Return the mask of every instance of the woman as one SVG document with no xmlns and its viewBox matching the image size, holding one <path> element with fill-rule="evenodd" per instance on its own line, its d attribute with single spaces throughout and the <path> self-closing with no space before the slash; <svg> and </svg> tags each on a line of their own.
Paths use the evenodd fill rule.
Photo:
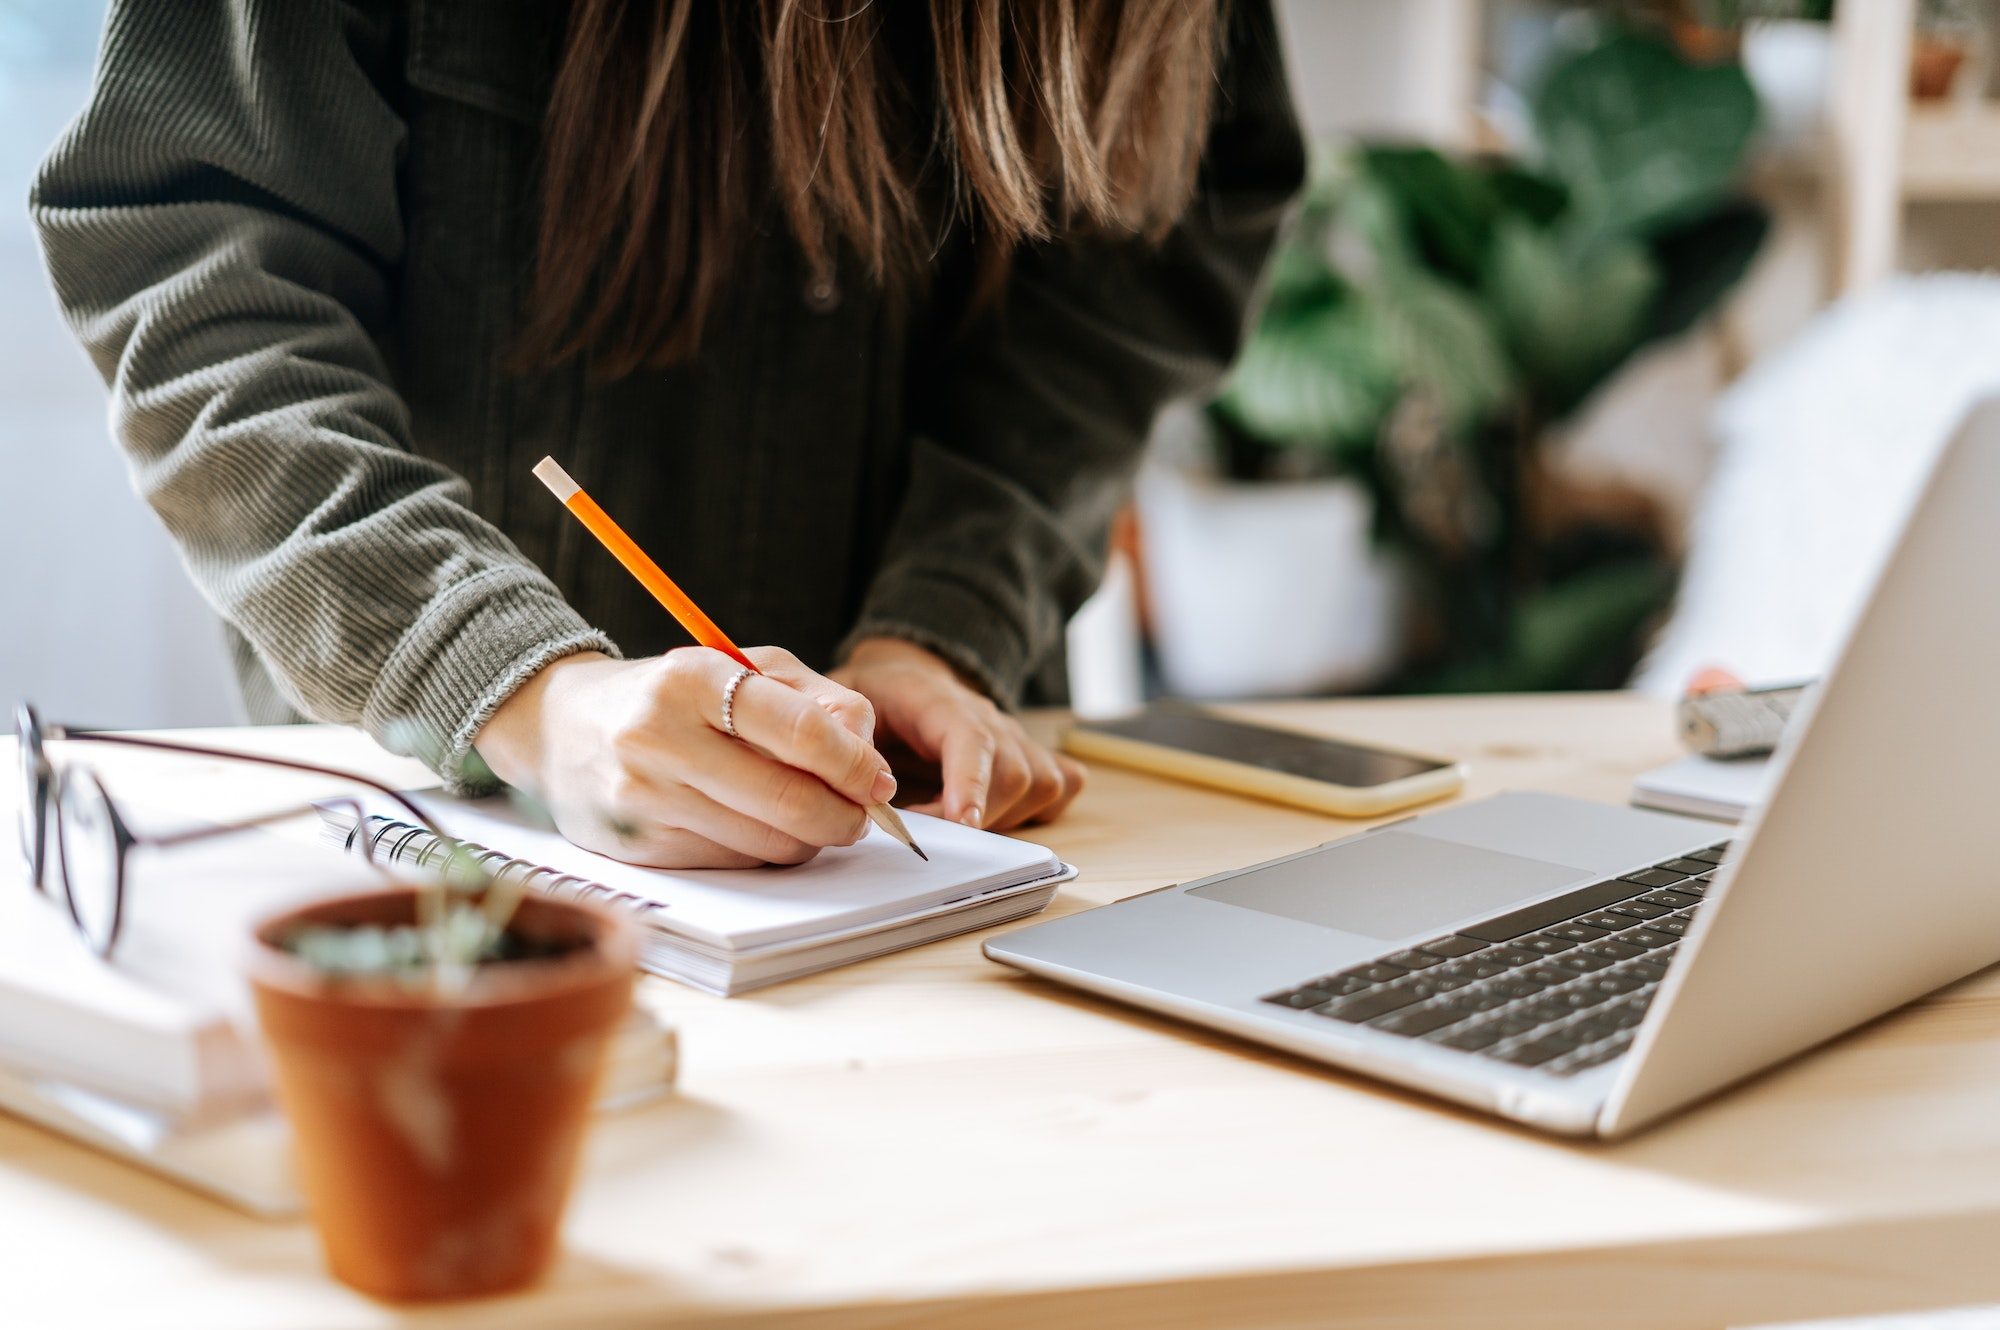
<svg viewBox="0 0 2000 1330">
<path fill-rule="evenodd" d="M 42 167 L 31 201 L 61 304 L 113 390 L 113 421 L 137 480 L 226 622 L 252 716 L 349 722 L 422 755 L 463 787 L 493 774 L 539 793 L 576 842 L 663 867 L 800 861 L 865 829 L 859 806 L 896 786 L 927 810 L 998 829 L 1057 814 L 1078 789 L 1080 769 L 1031 741 L 1006 708 L 1057 694 L 1063 622 L 1096 581 L 1106 531 L 1157 407 L 1210 386 L 1237 346 L 1253 281 L 1303 167 L 1270 13 L 1259 0 L 371 0 L 126 0 L 113 6 L 91 102 Z M 783 642 L 733 697 L 741 744 L 723 732 L 729 661 L 679 641 L 673 625 L 540 489 L 529 467 L 554 453 L 738 640 Z"/>
</svg>

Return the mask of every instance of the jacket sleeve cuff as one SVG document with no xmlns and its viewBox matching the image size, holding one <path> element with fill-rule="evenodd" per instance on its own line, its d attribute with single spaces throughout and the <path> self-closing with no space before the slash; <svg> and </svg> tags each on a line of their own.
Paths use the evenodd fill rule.
<svg viewBox="0 0 2000 1330">
<path fill-rule="evenodd" d="M 1027 676 L 1033 666 L 1025 636 L 1000 596 L 981 587 L 976 580 L 955 576 L 944 570 L 892 566 L 879 575 L 857 622 L 836 652 L 835 661 L 843 661 L 863 638 L 888 637 L 906 640 L 941 656 L 1000 706 L 1016 708 Z"/>
<path fill-rule="evenodd" d="M 491 716 L 520 686 L 553 660 L 588 650 L 619 656 L 616 644 L 577 615 L 548 581 L 530 568 L 502 568 L 467 579 L 437 599 L 398 642 L 362 715 L 362 726 L 389 750 L 418 758 L 439 774 L 452 794 L 487 794 L 499 784 L 472 750 L 473 739 Z"/>
</svg>

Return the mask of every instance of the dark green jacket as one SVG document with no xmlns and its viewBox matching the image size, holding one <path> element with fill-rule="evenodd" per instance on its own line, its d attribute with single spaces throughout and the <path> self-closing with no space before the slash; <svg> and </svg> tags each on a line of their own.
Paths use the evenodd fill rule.
<svg viewBox="0 0 2000 1330">
<path fill-rule="evenodd" d="M 963 244 L 948 243 L 923 294 L 898 305 L 847 272 L 816 292 L 774 206 L 757 230 L 733 292 L 692 364 L 599 383 L 587 362 L 526 376 L 503 369 L 531 261 L 539 123 L 564 7 L 552 0 L 123 0 L 113 5 L 91 102 L 41 168 L 31 203 L 61 306 L 113 390 L 113 422 L 138 487 L 177 540 L 195 579 L 229 626 L 253 715 L 358 723 L 449 768 L 496 705 L 549 659 L 586 647 L 654 654 L 686 638 L 530 476 L 534 461 L 553 453 L 740 642 L 778 642 L 825 669 L 856 634 L 897 634 L 938 649 L 1010 703 L 1059 657 L 1064 622 L 1098 578 L 1105 536 L 1157 407 L 1211 386 L 1237 347 L 1256 276 L 1303 166 L 1268 4 L 1237 0 L 1199 198 L 1166 242 L 1055 242 L 1019 254 L 998 315 L 966 324 Z"/>
</svg>

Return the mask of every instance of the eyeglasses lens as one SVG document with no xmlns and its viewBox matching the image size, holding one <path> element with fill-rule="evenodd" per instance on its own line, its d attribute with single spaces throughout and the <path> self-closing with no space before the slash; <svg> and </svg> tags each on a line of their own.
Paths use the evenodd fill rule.
<svg viewBox="0 0 2000 1330">
<path fill-rule="evenodd" d="M 17 825 L 21 852 L 34 885 L 39 889 L 45 883 L 44 861 L 43 804 L 45 797 L 42 769 L 43 762 L 38 727 L 32 711 L 25 704 L 17 710 L 16 721 L 18 783 L 16 793 Z"/>
<path fill-rule="evenodd" d="M 102 787 L 87 771 L 66 772 L 59 797 L 58 844 L 70 908 L 77 924 L 92 949 L 102 954 L 108 953 L 117 931 L 119 906 L 119 840 L 115 819 Z"/>
</svg>

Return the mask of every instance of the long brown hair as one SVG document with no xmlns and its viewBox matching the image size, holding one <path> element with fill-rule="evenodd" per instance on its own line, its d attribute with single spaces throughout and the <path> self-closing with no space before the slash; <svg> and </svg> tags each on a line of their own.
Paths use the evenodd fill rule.
<svg viewBox="0 0 2000 1330">
<path fill-rule="evenodd" d="M 597 370 L 610 376 L 687 358 L 698 346 L 763 191 L 775 190 L 797 245 L 818 272 L 845 246 L 887 287 L 918 277 L 946 227 L 964 226 L 989 269 L 1021 244 L 1072 231 L 1161 236 L 1189 203 L 1210 115 L 1222 0 L 928 0 L 928 30 L 898 45 L 885 30 L 884 8 L 921 9 L 904 0 L 574 0 L 545 123 L 541 218 L 522 358 L 548 364 L 593 349 Z"/>
</svg>

